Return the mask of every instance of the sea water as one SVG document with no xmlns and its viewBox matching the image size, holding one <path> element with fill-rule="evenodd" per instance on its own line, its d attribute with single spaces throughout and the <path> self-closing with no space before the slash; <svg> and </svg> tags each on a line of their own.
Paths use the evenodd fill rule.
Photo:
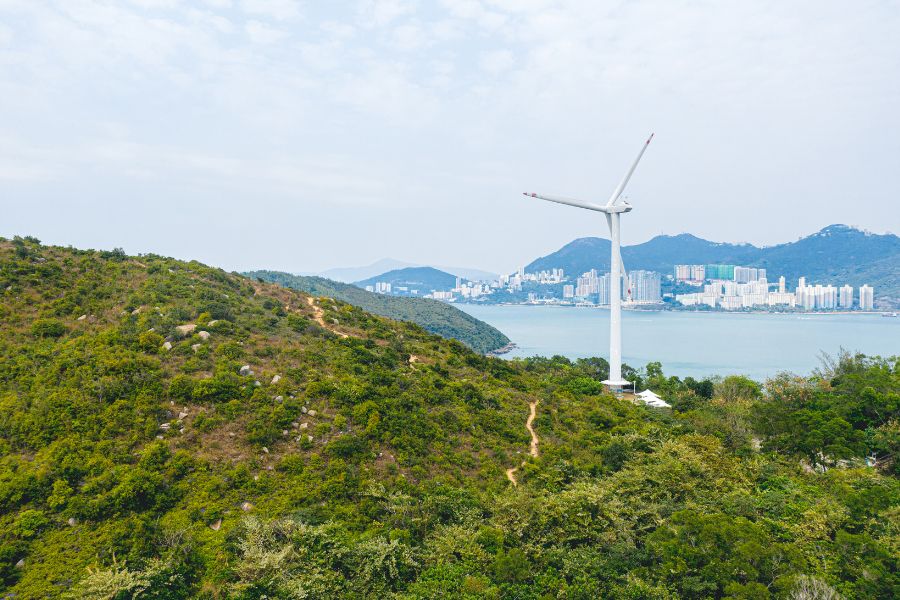
<svg viewBox="0 0 900 600">
<path fill-rule="evenodd" d="M 887 318 L 877 314 L 796 314 L 657 311 L 623 311 L 623 362 L 639 369 L 651 361 L 660 361 L 667 375 L 702 377 L 716 375 L 742 374 L 760 381 L 784 371 L 805 375 L 822 365 L 821 354 L 836 355 L 841 349 L 872 355 L 891 356 L 900 355 L 900 318 Z M 540 355 L 545 356 L 562 355 L 571 359 L 595 356 L 608 358 L 609 314 L 608 309 L 537 305 L 485 305 L 457 304 L 459 308 L 499 329 L 518 346 L 504 357 L 510 358 Z"/>
</svg>

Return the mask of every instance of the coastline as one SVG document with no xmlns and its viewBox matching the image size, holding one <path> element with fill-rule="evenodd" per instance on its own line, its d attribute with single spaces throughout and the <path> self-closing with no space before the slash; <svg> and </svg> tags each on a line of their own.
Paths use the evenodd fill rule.
<svg viewBox="0 0 900 600">
<path fill-rule="evenodd" d="M 518 347 L 515 342 L 510 341 L 509 343 L 499 348 L 490 351 L 486 353 L 486 356 L 500 356 L 506 354 L 510 352 Z"/>
<path fill-rule="evenodd" d="M 622 306 L 622 311 L 637 312 L 668 312 L 706 314 L 751 315 L 803 316 L 854 315 L 879 315 L 892 318 L 885 314 L 895 312 L 891 310 L 859 311 L 834 310 L 828 311 L 771 311 L 753 310 L 749 311 L 739 310 L 685 310 L 674 308 L 639 308 Z M 609 310 L 609 305 L 562 304 L 550 303 L 527 303 L 501 302 L 499 303 L 454 303 L 461 306 L 498 307 L 513 306 L 518 307 L 537 307 L 594 309 Z"/>
</svg>

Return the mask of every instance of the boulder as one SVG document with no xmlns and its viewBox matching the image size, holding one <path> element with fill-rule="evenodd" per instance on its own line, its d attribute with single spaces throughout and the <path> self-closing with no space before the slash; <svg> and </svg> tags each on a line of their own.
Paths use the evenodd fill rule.
<svg viewBox="0 0 900 600">
<path fill-rule="evenodd" d="M 182 411 L 183 412 L 179 412 L 178 417 L 179 420 L 184 419 L 187 415 L 188 417 L 188 412 Z"/>
<path fill-rule="evenodd" d="M 208 328 L 209 327 L 213 327 L 218 324 L 219 320 L 212 320 L 207 323 Z"/>
<path fill-rule="evenodd" d="M 132 315 L 136 315 L 140 313 L 141 310 L 139 306 L 138 308 L 135 308 L 131 313 Z"/>
<path fill-rule="evenodd" d="M 273 385 L 278 383 L 281 379 L 281 376 L 277 374 L 276 374 L 272 379 L 270 383 Z"/>
<path fill-rule="evenodd" d="M 84 314 L 77 318 L 78 321 L 83 321 L 88 317 L 86 316 L 88 315 Z"/>
<path fill-rule="evenodd" d="M 253 509 L 253 505 L 250 503 L 246 501 L 241 504 L 241 509 L 246 512 L 247 512 Z"/>
<path fill-rule="evenodd" d="M 175 327 L 176 332 L 180 335 L 185 336 L 192 332 L 196 329 L 196 324 L 190 323 L 192 324 L 186 324 Z"/>
<path fill-rule="evenodd" d="M 299 429 L 304 430 L 308 428 L 308 423 L 302 423 L 301 425 L 300 423 Z"/>
<path fill-rule="evenodd" d="M 73 517 L 70 517 L 67 521 L 67 522 L 69 526 L 73 526 L 77 525 L 77 519 Z"/>
<path fill-rule="evenodd" d="M 163 349 L 167 351 L 171 350 L 172 348 L 172 343 L 168 341 L 166 341 L 162 346 Z"/>
<path fill-rule="evenodd" d="M 202 344 L 198 343 L 194 344 L 192 344 L 191 347 L 194 352 L 197 352 L 202 346 Z"/>
<path fill-rule="evenodd" d="M 301 411 L 303 414 L 307 414 L 308 410 L 309 409 L 305 406 L 304 405 L 301 409 Z"/>
<path fill-rule="evenodd" d="M 15 563 L 15 567 L 18 568 L 23 568 L 25 565 L 25 559 L 23 558 L 21 559 Z"/>
<path fill-rule="evenodd" d="M 275 402 L 281 403 L 284 399 L 283 396 L 279 395 L 274 397 Z"/>
<path fill-rule="evenodd" d="M 251 369 L 249 365 L 245 365 L 241 367 L 239 371 L 239 375 L 244 376 L 246 376 L 253 375 L 253 371 Z"/>
<path fill-rule="evenodd" d="M 219 531 L 221 527 L 222 523 L 222 519 L 218 519 L 218 520 L 210 525 L 210 528 L 215 531 Z"/>
<path fill-rule="evenodd" d="M 209 339 L 211 334 L 204 330 L 200 330 L 197 334 L 201 339 L 205 341 Z"/>
<path fill-rule="evenodd" d="M 265 454 L 269 454 L 269 449 L 267 447 L 263 447 L 262 450 Z"/>
<path fill-rule="evenodd" d="M 307 414 L 311 417 L 315 417 L 317 415 L 317 411 L 315 410 L 309 410 Z"/>
</svg>

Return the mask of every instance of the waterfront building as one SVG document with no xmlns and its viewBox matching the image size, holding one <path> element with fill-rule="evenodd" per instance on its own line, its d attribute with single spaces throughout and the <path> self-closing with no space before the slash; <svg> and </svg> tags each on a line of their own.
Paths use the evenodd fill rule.
<svg viewBox="0 0 900 600">
<path fill-rule="evenodd" d="M 563 286 L 563 298 L 573 298 L 575 295 L 574 289 L 575 291 L 574 285 L 568 284 Z"/>
<path fill-rule="evenodd" d="M 597 280 L 597 304 L 602 305 L 610 305 L 610 274 L 606 273 Z"/>
<path fill-rule="evenodd" d="M 872 287 L 867 285 L 862 285 L 859 290 L 859 310 L 870 311 L 874 309 L 874 291 Z"/>
<path fill-rule="evenodd" d="M 826 286 L 822 286 L 821 291 L 821 296 L 817 300 L 817 308 L 834 310 L 833 309 L 837 308 L 837 301 L 838 297 L 837 288 L 831 284 Z"/>
<path fill-rule="evenodd" d="M 635 303 L 657 303 L 661 301 L 661 278 L 659 273 L 641 270 L 637 270 L 628 273 L 629 285 L 631 292 L 631 300 Z"/>
<path fill-rule="evenodd" d="M 767 306 L 775 306 L 786 305 L 791 307 L 795 307 L 795 294 L 790 292 L 772 292 L 767 295 L 766 302 Z"/>
<path fill-rule="evenodd" d="M 853 307 L 854 299 L 854 291 L 852 286 L 849 285 L 845 285 L 840 288 L 839 299 L 839 304 L 840 308 L 849 309 Z"/>
<path fill-rule="evenodd" d="M 744 307 L 743 300 L 741 296 L 731 295 L 724 295 L 719 300 L 719 304 L 723 309 L 728 310 L 736 310 Z"/>
</svg>

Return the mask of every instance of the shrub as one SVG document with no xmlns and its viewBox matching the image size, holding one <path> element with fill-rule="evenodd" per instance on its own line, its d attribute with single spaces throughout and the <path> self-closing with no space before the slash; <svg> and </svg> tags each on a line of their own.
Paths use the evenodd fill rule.
<svg viewBox="0 0 900 600">
<path fill-rule="evenodd" d="M 34 537 L 38 532 L 50 523 L 42 511 L 29 509 L 21 512 L 17 517 L 13 527 L 14 532 L 20 537 L 27 539 Z"/>
<path fill-rule="evenodd" d="M 64 335 L 67 331 L 66 326 L 58 320 L 50 319 L 38 319 L 32 324 L 31 331 L 33 336 L 39 338 L 58 338 Z"/>
</svg>

